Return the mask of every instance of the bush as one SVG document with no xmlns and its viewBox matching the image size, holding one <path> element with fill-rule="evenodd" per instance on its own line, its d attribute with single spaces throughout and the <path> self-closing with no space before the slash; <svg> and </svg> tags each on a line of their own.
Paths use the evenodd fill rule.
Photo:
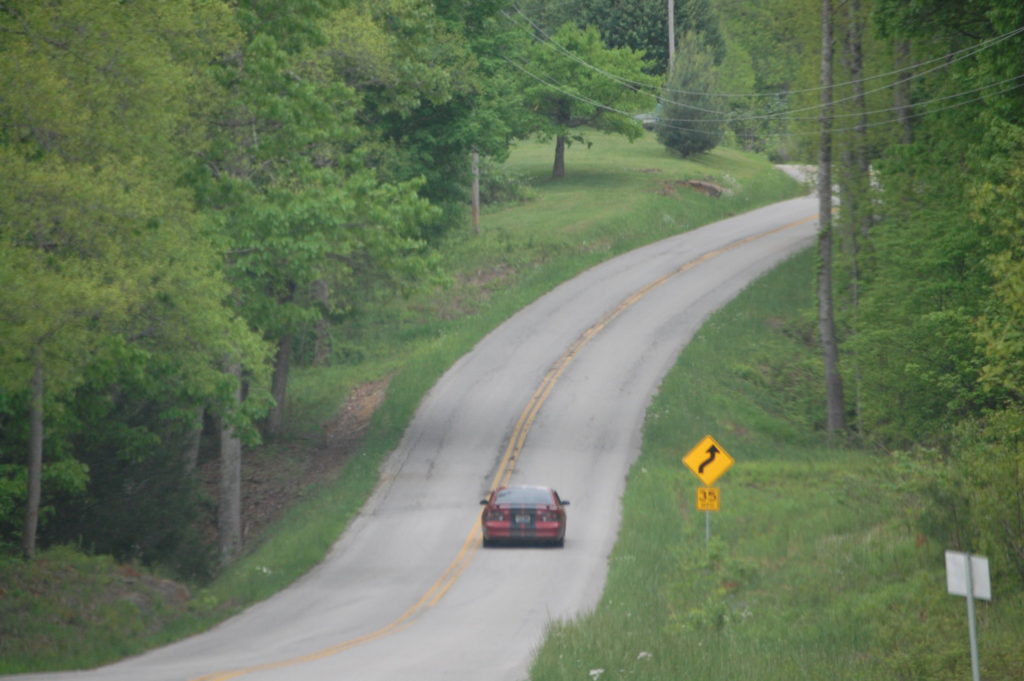
<svg viewBox="0 0 1024 681">
<path fill-rule="evenodd" d="M 660 104 L 662 113 L 656 128 L 657 139 L 665 146 L 683 156 L 706 152 L 718 145 L 722 139 L 724 128 L 720 99 L 713 95 L 717 85 L 717 68 L 712 54 L 701 38 L 695 34 L 688 32 L 682 37 Z"/>
</svg>

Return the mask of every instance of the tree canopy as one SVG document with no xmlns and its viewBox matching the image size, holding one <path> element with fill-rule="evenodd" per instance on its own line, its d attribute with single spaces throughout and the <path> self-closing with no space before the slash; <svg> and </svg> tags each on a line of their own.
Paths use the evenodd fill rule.
<svg viewBox="0 0 1024 681">
<path fill-rule="evenodd" d="M 128 557 L 161 560 L 189 540 L 172 532 L 143 541 L 111 504 L 132 503 L 142 516 L 176 510 L 184 520 L 200 507 L 191 473 L 197 432 L 217 421 L 250 442 L 259 440 L 258 423 L 271 434 L 286 402 L 287 371 L 296 334 L 323 333 L 323 324 L 342 320 L 353 308 L 430 281 L 436 268 L 428 243 L 458 224 L 468 185 L 470 149 L 501 159 L 514 134 L 525 134 L 523 107 L 511 106 L 513 73 L 501 56 L 509 43 L 523 37 L 497 16 L 505 2 L 310 0 L 284 5 L 249 1 L 180 3 L 62 0 L 54 3 L 10 2 L 0 12 L 0 180 L 7 191 L 0 193 L 0 422 L 0 542 L 33 553 L 36 532 L 47 542 L 72 539 Z M 168 481 L 162 492 L 141 482 L 157 478 Z M 194 564 L 180 568 L 200 572 L 210 567 Z"/>
<path fill-rule="evenodd" d="M 520 65 L 524 106 L 535 116 L 537 130 L 556 141 L 553 177 L 562 177 L 565 173 L 565 147 L 574 142 L 586 144 L 585 130 L 599 130 L 616 133 L 635 140 L 642 132 L 642 127 L 628 114 L 650 104 L 653 96 L 642 88 L 653 88 L 658 80 L 643 73 L 642 53 L 628 48 L 606 48 L 595 28 L 582 30 L 571 24 L 565 24 L 546 41 L 538 41 L 528 50 L 529 65 Z"/>
<path fill-rule="evenodd" d="M 673 66 L 662 92 L 659 104 L 660 112 L 656 130 L 659 141 L 668 148 L 684 157 L 710 150 L 720 143 L 724 129 L 723 100 L 715 94 L 718 89 L 718 70 L 714 63 L 714 57 L 700 35 L 693 32 L 686 32 L 680 39 Z"/>
<path fill-rule="evenodd" d="M 278 431 L 297 339 L 315 338 L 330 360 L 330 330 L 364 306 L 430 281 L 439 274 L 432 246 L 464 223 L 473 152 L 501 161 L 513 139 L 536 133 L 555 142 L 554 175 L 565 173 L 565 148 L 599 129 L 634 138 L 643 132 L 631 114 L 653 109 L 668 62 L 665 3 L 604 0 L 304 0 L 287 3 L 211 0 L 170 4 L 156 0 L 10 0 L 0 8 L 0 366 L 0 548 L 32 554 L 37 531 L 43 542 L 76 541 L 125 557 L 159 562 L 195 540 L 186 533 L 141 531 L 203 513 L 193 472 L 197 437 L 221 429 L 253 442 Z M 839 4 L 834 18 L 836 95 L 832 126 L 841 207 L 836 218 L 836 296 L 842 374 L 853 387 L 846 407 L 851 439 L 922 462 L 909 482 L 953 509 L 929 528 L 991 554 L 995 570 L 1024 576 L 1024 528 L 1014 510 L 1022 506 L 1024 269 L 1020 235 L 1024 189 L 1024 101 L 1019 78 L 1024 10 L 1017 1 L 852 0 Z M 680 58 L 662 95 L 663 140 L 684 154 L 725 142 L 765 151 L 778 161 L 813 159 L 819 134 L 817 2 L 810 0 L 676 0 Z M 176 566 L 194 575 L 211 569 L 202 555 Z M 970 463 L 980 455 L 993 464 L 984 470 Z"/>
<path fill-rule="evenodd" d="M 666 75 L 672 67 L 669 63 L 667 3 L 663 0 L 529 0 L 517 4 L 529 16 L 551 33 L 566 22 L 571 22 L 580 28 L 593 27 L 597 29 L 604 43 L 611 48 L 629 48 L 644 54 L 646 72 L 656 75 Z M 710 50 L 716 64 L 725 58 L 726 45 L 718 15 L 711 0 L 674 0 L 675 32 L 677 37 L 689 32 L 699 35 Z"/>
</svg>

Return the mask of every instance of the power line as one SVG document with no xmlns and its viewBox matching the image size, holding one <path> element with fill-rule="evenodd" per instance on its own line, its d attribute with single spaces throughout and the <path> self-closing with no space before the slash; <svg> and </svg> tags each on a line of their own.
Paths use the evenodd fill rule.
<svg viewBox="0 0 1024 681">
<path fill-rule="evenodd" d="M 673 124 L 705 122 L 735 123 L 752 120 L 772 120 L 781 121 L 817 119 L 817 116 L 796 116 L 792 114 L 821 109 L 820 105 L 764 114 L 737 115 L 733 112 L 707 109 L 683 102 L 675 102 L 642 90 L 653 86 L 624 78 L 591 64 L 553 40 L 515 5 L 516 12 L 543 38 L 539 42 L 590 69 L 633 90 L 659 101 L 710 114 L 715 117 L 684 119 L 676 118 L 660 119 L 659 124 L 670 128 L 688 131 L 695 130 Z M 1024 26 L 996 37 L 948 54 L 893 71 L 839 84 L 834 87 L 866 82 L 938 62 L 942 63 L 924 71 L 916 72 L 911 76 L 857 95 L 840 99 L 833 103 L 849 101 L 890 88 L 947 67 L 1024 32 Z M 633 115 L 571 91 L 564 86 L 538 75 L 519 63 L 506 59 L 510 64 L 540 83 L 588 105 L 622 115 Z M 971 89 L 921 102 L 912 103 L 915 108 L 989 90 L 1024 78 L 1022 74 L 1017 76 Z M 962 106 L 983 99 L 987 96 L 999 95 L 1020 87 L 1023 83 L 1016 83 L 1000 90 L 950 105 L 920 113 L 911 114 L 908 118 L 915 118 Z M 895 106 L 871 111 L 833 114 L 829 120 L 869 116 L 899 111 L 907 107 Z M 748 95 L 731 95 L 724 93 L 690 93 L 680 90 L 664 90 L 670 92 L 718 96 L 770 96 L 778 99 L 788 93 L 752 93 Z M 898 119 L 861 124 L 853 128 L 844 128 L 836 131 L 856 130 L 896 122 L 909 116 Z M 816 91 L 820 88 L 788 91 L 792 94 Z M 521 26 L 517 19 L 505 12 L 506 19 Z"/>
<path fill-rule="evenodd" d="M 949 100 L 1001 86 L 1014 81 L 1024 79 L 1024 73 L 1016 76 L 963 91 L 913 103 L 912 106 L 918 107 Z M 773 120 L 818 120 L 819 116 L 793 116 L 791 113 L 817 109 L 821 107 L 809 107 L 805 109 L 798 109 L 771 115 L 737 116 L 729 117 L 727 121 L 734 122 L 768 119 Z M 833 114 L 827 117 L 831 120 L 867 116 L 898 111 L 907 107 L 898 105 L 886 108 L 854 112 Z M 671 119 L 662 119 L 676 122 L 696 122 L 708 119 L 686 119 L 675 118 Z M 1011 90 L 1024 84 L 1022 83 L 999 92 Z M 848 101 L 848 99 L 836 101 Z"/>
<path fill-rule="evenodd" d="M 1024 73 L 1014 77 L 968 90 L 920 102 L 915 102 L 913 106 L 918 107 L 957 98 L 1013 83 L 996 92 L 922 112 L 912 113 L 904 118 L 918 118 L 963 106 L 983 99 L 987 96 L 997 96 L 1024 86 Z M 540 83 L 578 101 L 613 113 L 629 116 L 633 114 L 571 91 L 564 86 L 540 76 L 517 62 L 504 57 L 508 63 Z M 674 125 L 679 122 L 717 122 L 725 124 L 748 120 L 741 117 L 732 117 L 726 116 L 719 118 L 693 119 L 660 119 L 659 124 L 669 128 L 689 132 L 701 132 L 692 128 Z M 846 128 L 836 129 L 832 132 L 846 132 L 900 122 L 902 118 L 894 118 L 881 121 L 877 121 Z M 828 120 L 872 114 L 885 113 L 898 111 L 905 107 L 891 107 L 868 112 L 831 115 Z M 789 135 L 814 134 L 818 133 L 802 133 L 789 131 Z M 754 139 L 757 135 L 745 134 L 745 138 Z M 783 117 L 777 117 L 772 120 L 788 120 Z M 790 120 L 799 120 L 801 117 L 795 117 Z M 806 119 L 814 117 L 802 117 Z"/>
<path fill-rule="evenodd" d="M 915 119 L 958 108 L 973 103 L 984 100 L 988 97 L 997 96 L 1024 87 L 1024 74 L 1001 82 L 1022 81 L 996 91 L 944 106 L 923 111 L 913 112 L 901 117 L 891 118 L 885 120 L 870 122 L 850 127 L 832 129 L 832 133 L 856 132 L 864 128 L 871 128 L 894 124 L 900 124 L 906 119 Z M 992 84 L 984 87 L 929 101 L 934 102 L 946 100 L 952 97 L 958 97 L 984 90 L 999 84 Z M 787 131 L 786 136 L 820 136 L 820 131 L 801 132 L 797 131 Z M 892 111 L 897 111 L 902 107 L 893 107 Z M 915 103 L 914 106 L 919 106 L 924 103 Z"/>
<path fill-rule="evenodd" d="M 864 93 L 871 94 L 911 81 L 975 55 L 1017 35 L 1024 33 L 1024 25 L 1011 31 L 960 50 L 895 70 L 833 85 L 832 88 L 841 88 L 915 70 L 912 75 Z M 543 38 L 539 42 L 590 69 L 635 91 L 649 89 L 654 86 L 618 76 L 586 61 L 555 41 L 515 4 L 514 9 L 535 32 Z M 661 93 L 737 98 L 772 97 L 778 99 L 791 95 L 821 91 L 821 87 L 768 93 L 704 93 L 667 88 L 661 89 Z M 659 97 L 663 101 L 706 113 L 727 115 L 731 112 L 703 108 L 667 99 L 663 94 Z M 779 118 L 786 116 L 785 111 L 766 114 L 744 116 L 743 120 Z M 789 110 L 789 114 L 820 109 L 821 105 Z M 859 94 L 837 100 L 833 104 L 852 100 L 862 96 Z M 521 25 L 515 17 L 504 11 L 504 16 L 511 22 Z M 922 71 L 915 71 L 919 68 L 940 62 L 938 66 Z M 645 92 L 640 93 L 655 98 L 660 96 Z"/>
</svg>

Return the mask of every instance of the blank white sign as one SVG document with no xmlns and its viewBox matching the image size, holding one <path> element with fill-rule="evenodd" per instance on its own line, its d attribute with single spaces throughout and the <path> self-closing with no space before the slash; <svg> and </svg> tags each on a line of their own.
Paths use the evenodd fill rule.
<svg viewBox="0 0 1024 681">
<path fill-rule="evenodd" d="M 967 582 L 968 556 L 970 557 L 971 575 L 971 580 L 973 584 L 973 595 L 975 599 L 991 600 L 991 590 L 988 559 L 984 557 L 967 554 L 962 552 L 946 551 L 945 556 L 948 593 L 967 597 Z"/>
</svg>

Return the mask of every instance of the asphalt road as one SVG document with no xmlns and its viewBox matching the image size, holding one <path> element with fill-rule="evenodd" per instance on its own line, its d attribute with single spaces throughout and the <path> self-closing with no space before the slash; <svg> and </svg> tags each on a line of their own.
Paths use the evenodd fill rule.
<svg viewBox="0 0 1024 681">
<path fill-rule="evenodd" d="M 603 587 L 607 559 L 616 537 L 626 472 L 638 453 L 647 403 L 678 354 L 709 314 L 732 298 L 754 278 L 815 240 L 817 201 L 808 197 L 780 203 L 641 248 L 591 269 L 531 304 L 489 335 L 447 372 L 424 400 L 398 449 L 387 460 L 379 489 L 322 563 L 290 588 L 204 634 L 95 671 L 13 677 L 102 681 L 363 681 L 522 681 L 549 622 L 586 612 L 595 605 Z M 479 548 L 479 501 L 492 486 L 507 481 L 552 485 L 570 502 L 566 548 Z M 681 442 L 680 455 L 693 443 Z"/>
</svg>

